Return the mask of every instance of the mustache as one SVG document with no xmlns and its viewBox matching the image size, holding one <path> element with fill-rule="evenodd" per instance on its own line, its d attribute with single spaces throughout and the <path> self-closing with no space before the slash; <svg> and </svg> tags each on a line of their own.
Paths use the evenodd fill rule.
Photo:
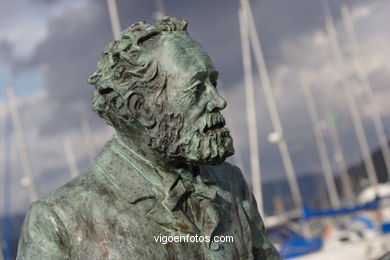
<svg viewBox="0 0 390 260">
<path fill-rule="evenodd" d="M 201 133 L 205 133 L 211 130 L 219 129 L 224 127 L 226 123 L 226 121 L 224 117 L 223 117 L 221 113 L 217 112 L 218 113 L 206 114 L 200 119 L 200 125 L 199 130 Z"/>
</svg>

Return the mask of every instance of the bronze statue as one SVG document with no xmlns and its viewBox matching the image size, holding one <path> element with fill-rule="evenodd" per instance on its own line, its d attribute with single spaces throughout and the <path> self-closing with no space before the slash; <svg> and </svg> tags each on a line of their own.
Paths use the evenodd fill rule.
<svg viewBox="0 0 390 260">
<path fill-rule="evenodd" d="M 17 259 L 280 259 L 279 254 L 266 238 L 263 223 L 257 209 L 256 203 L 239 169 L 223 161 L 234 153 L 232 139 L 225 127 L 225 120 L 220 111 L 225 108 L 227 102 L 218 94 L 216 86 L 218 73 L 203 48 L 188 35 L 186 21 L 170 17 L 165 17 L 152 26 L 141 21 L 123 31 L 120 39 L 108 44 L 98 63 L 97 70 L 88 80 L 96 88 L 93 98 L 93 110 L 115 128 L 117 133 L 97 157 L 94 164 L 72 181 L 31 205 L 23 227 Z"/>
</svg>

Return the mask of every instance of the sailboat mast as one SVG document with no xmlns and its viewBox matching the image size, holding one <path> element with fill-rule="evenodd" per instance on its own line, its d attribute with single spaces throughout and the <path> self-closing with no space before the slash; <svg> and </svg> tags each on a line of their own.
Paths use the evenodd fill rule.
<svg viewBox="0 0 390 260">
<path fill-rule="evenodd" d="M 320 158 L 321 163 L 325 176 L 325 181 L 332 208 L 337 208 L 341 206 L 341 205 L 334 178 L 332 169 L 331 165 L 326 148 L 323 133 L 319 126 L 320 122 L 318 116 L 315 106 L 311 90 L 309 85 L 307 85 L 302 79 L 302 90 L 309 116 L 313 131 L 315 141 Z"/>
<path fill-rule="evenodd" d="M 283 163 L 287 176 L 288 182 L 291 190 L 294 203 L 296 208 L 301 208 L 302 204 L 302 199 L 298 184 L 292 162 L 288 149 L 286 141 L 284 137 L 282 127 L 277 108 L 275 99 L 271 85 L 262 50 L 258 34 L 256 28 L 251 9 L 248 0 L 241 0 L 242 5 L 244 10 L 247 10 L 250 37 L 259 74 L 267 105 L 271 119 L 271 122 L 274 129 L 282 138 L 278 141 L 278 146 L 282 159 Z"/>
<path fill-rule="evenodd" d="M 82 116 L 81 114 L 80 120 L 82 131 L 84 137 L 85 145 L 86 143 L 87 152 L 90 162 L 93 162 L 94 158 L 96 154 L 96 149 L 95 144 L 93 139 L 93 135 L 91 129 L 87 116 L 84 113 Z"/>
<path fill-rule="evenodd" d="M 154 18 L 157 20 L 159 20 L 165 16 L 165 10 L 163 0 L 155 0 L 155 3 L 157 10 L 154 14 Z"/>
<path fill-rule="evenodd" d="M 337 130 L 336 123 L 334 119 L 329 117 L 330 113 L 329 112 L 325 113 L 328 115 L 327 122 L 330 129 L 329 129 L 331 140 L 332 145 L 334 153 L 334 159 L 340 175 L 342 187 L 344 195 L 347 200 L 348 203 L 351 204 L 354 202 L 353 194 L 353 190 L 350 178 L 348 174 L 347 166 L 345 160 L 341 144 Z"/>
<path fill-rule="evenodd" d="M 114 39 L 117 40 L 120 38 L 120 33 L 121 31 L 119 17 L 117 7 L 116 0 L 107 0 L 107 4 L 109 13 L 110 20 Z"/>
<path fill-rule="evenodd" d="M 1 180 L 0 183 L 4 183 L 4 185 L 6 185 L 5 180 L 5 131 L 5 106 L 2 107 L 0 104 L 0 176 Z M 3 235 L 2 237 L 3 232 L 1 232 L 0 241 L 0 260 L 3 260 Z M 0 205 L 0 216 L 5 217 L 5 214 L 2 214 L 3 205 Z M 2 203 L 5 203 L 3 199 Z M 4 196 L 5 200 L 6 196 Z M 3 230 L 3 226 L 2 229 L 0 230 Z"/>
<path fill-rule="evenodd" d="M 14 129 L 16 142 L 21 163 L 25 179 L 28 182 L 26 183 L 29 193 L 30 201 L 31 203 L 37 200 L 38 198 L 34 181 L 29 157 L 24 137 L 22 123 L 17 109 L 17 105 L 12 85 L 10 83 L 6 89 L 8 97 L 10 113 L 11 113 L 11 117 Z"/>
<path fill-rule="evenodd" d="M 331 46 L 332 51 L 337 64 L 342 74 L 343 82 L 343 86 L 342 86 L 348 107 L 351 114 L 353 123 L 356 133 L 358 141 L 359 146 L 363 157 L 365 168 L 367 172 L 370 183 L 374 188 L 374 189 L 377 194 L 378 185 L 378 181 L 375 169 L 370 152 L 363 125 L 360 116 L 356 102 L 354 97 L 354 93 L 350 93 L 347 89 L 353 89 L 353 85 L 351 83 L 348 75 L 347 66 L 342 54 L 340 45 L 338 39 L 333 20 L 328 6 L 325 6 L 325 24 Z"/>
<path fill-rule="evenodd" d="M 116 0 L 107 0 L 108 12 L 109 12 L 110 22 L 112 30 L 114 40 L 116 40 L 120 39 L 120 37 L 121 29 L 119 16 L 117 8 Z M 107 136 L 110 137 L 114 134 L 115 134 L 115 130 L 112 127 L 108 126 Z"/>
<path fill-rule="evenodd" d="M 239 10 L 239 18 L 241 42 L 242 54 L 242 58 L 244 70 L 245 97 L 246 99 L 246 112 L 248 127 L 249 142 L 250 156 L 251 174 L 252 190 L 257 202 L 258 209 L 261 215 L 264 216 L 264 211 L 262 191 L 261 174 L 259 155 L 259 150 L 258 132 L 256 115 L 254 87 L 250 51 L 247 13 L 246 8 L 243 7 L 243 1 L 241 1 L 241 6 Z"/>
<path fill-rule="evenodd" d="M 76 161 L 73 147 L 69 139 L 67 139 L 67 138 L 63 140 L 63 147 L 66 159 L 68 165 L 69 171 L 71 178 L 72 178 L 76 177 L 79 173 L 79 172 Z"/>
<path fill-rule="evenodd" d="M 362 58 L 363 58 L 361 50 L 359 46 L 355 28 L 351 14 L 349 9 L 346 5 L 342 5 L 341 10 L 343 20 L 351 46 L 352 51 L 353 55 L 353 63 L 357 72 L 358 76 L 363 84 L 364 89 L 370 101 L 370 103 L 373 107 L 373 110 L 371 114 L 377 136 L 379 140 L 380 147 L 384 160 L 386 169 L 390 180 L 390 150 L 387 137 L 385 131 L 381 118 L 375 97 L 366 71 L 362 65 Z"/>
</svg>

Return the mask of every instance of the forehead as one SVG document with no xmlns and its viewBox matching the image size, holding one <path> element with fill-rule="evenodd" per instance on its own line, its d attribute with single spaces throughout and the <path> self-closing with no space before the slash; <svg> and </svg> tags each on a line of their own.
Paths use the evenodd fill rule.
<svg viewBox="0 0 390 260">
<path fill-rule="evenodd" d="M 190 76 L 200 72 L 208 72 L 210 73 L 215 71 L 214 65 L 208 55 L 200 45 L 186 34 L 181 32 L 172 32 L 162 36 L 160 46 L 156 48 L 155 53 L 159 61 L 160 65 L 165 71 L 174 76 Z"/>
</svg>

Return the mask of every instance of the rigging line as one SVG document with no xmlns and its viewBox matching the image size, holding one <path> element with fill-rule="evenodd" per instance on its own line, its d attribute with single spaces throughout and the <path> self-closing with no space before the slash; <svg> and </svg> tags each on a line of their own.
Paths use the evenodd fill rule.
<svg viewBox="0 0 390 260">
<path fill-rule="evenodd" d="M 341 205 L 335 182 L 331 165 L 327 150 L 325 145 L 325 141 L 323 133 L 319 126 L 320 124 L 318 114 L 316 110 L 312 93 L 309 85 L 302 80 L 302 85 L 301 87 L 305 101 L 313 131 L 315 141 L 320 158 L 321 164 L 324 172 L 326 185 L 329 198 L 330 198 L 331 206 L 334 208 L 339 208 Z"/>
<path fill-rule="evenodd" d="M 12 85 L 10 83 L 6 89 L 8 97 L 8 101 L 9 107 L 11 114 L 12 123 L 14 128 L 16 142 L 23 172 L 25 180 L 27 180 L 26 184 L 28 189 L 31 203 L 37 200 L 38 198 L 34 181 L 31 165 L 26 144 L 23 131 L 23 127 L 17 107 L 17 104 Z"/>
<path fill-rule="evenodd" d="M 373 108 L 371 115 L 379 142 L 380 148 L 384 159 L 386 171 L 387 171 L 389 180 L 390 180 L 390 149 L 384 126 L 381 117 L 379 110 L 377 101 L 374 95 L 372 87 L 367 74 L 367 69 L 363 65 L 362 61 L 363 57 L 361 49 L 359 45 L 357 36 L 351 13 L 349 9 L 346 5 L 342 5 L 341 10 L 342 15 L 344 23 L 351 46 L 353 56 L 352 60 L 359 78 L 363 84 L 364 90 L 366 93 Z"/>
<path fill-rule="evenodd" d="M 117 6 L 116 0 L 107 0 L 107 3 L 109 14 L 111 26 L 114 40 L 118 40 L 120 37 L 121 30 L 120 23 Z"/>
<path fill-rule="evenodd" d="M 257 203 L 258 208 L 260 215 L 264 216 L 263 199 L 262 191 L 261 172 L 259 154 L 258 127 L 257 127 L 254 88 L 253 84 L 251 59 L 250 56 L 250 48 L 247 16 L 245 7 L 243 9 L 243 1 L 241 1 L 241 6 L 239 9 L 239 16 L 240 34 L 242 54 L 242 59 L 244 70 L 244 80 L 246 104 L 246 112 L 248 128 L 250 154 L 251 176 L 251 180 L 252 190 Z"/>
<path fill-rule="evenodd" d="M 250 38 L 252 45 L 257 66 L 261 82 L 270 116 L 272 125 L 274 129 L 282 138 L 277 142 L 278 146 L 282 159 L 283 164 L 286 172 L 288 181 L 296 208 L 300 208 L 303 202 L 292 162 L 284 135 L 276 104 L 276 102 L 265 62 L 264 57 L 261 46 L 255 23 L 253 17 L 249 4 L 248 0 L 242 0 L 246 9 L 248 14 Z"/>
<path fill-rule="evenodd" d="M 343 82 L 342 86 L 350 114 L 351 114 L 353 123 L 357 137 L 359 146 L 363 157 L 364 164 L 370 183 L 374 188 L 376 195 L 378 192 L 378 181 L 376 172 L 366 137 L 365 132 L 358 108 L 354 96 L 354 91 L 351 93 L 347 91 L 354 89 L 354 87 L 351 82 L 344 57 L 343 56 L 337 34 L 334 24 L 333 18 L 331 14 L 330 7 L 324 4 L 325 18 L 325 25 L 328 36 L 328 39 L 331 45 L 331 49 L 335 59 L 336 63 L 339 67 Z"/>
</svg>

